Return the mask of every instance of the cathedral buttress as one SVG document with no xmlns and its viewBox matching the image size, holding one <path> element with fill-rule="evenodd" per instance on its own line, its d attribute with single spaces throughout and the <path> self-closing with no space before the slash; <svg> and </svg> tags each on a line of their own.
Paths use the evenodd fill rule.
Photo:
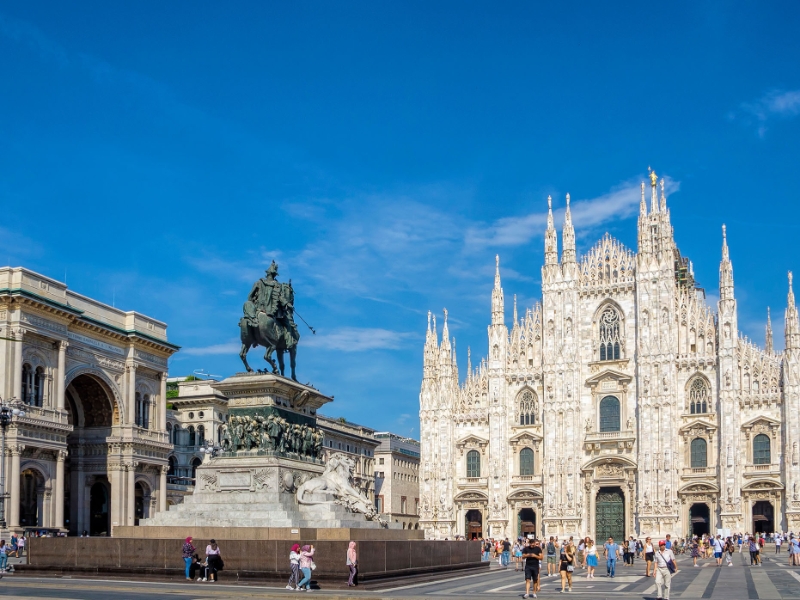
<svg viewBox="0 0 800 600">
<path fill-rule="evenodd" d="M 775 525 L 786 530 L 797 530 L 800 526 L 800 449 L 797 444 L 800 439 L 800 322 L 792 285 L 792 273 L 789 272 L 789 287 L 785 317 L 785 335 L 786 345 L 783 362 L 783 415 L 784 425 L 783 440 L 785 451 L 784 455 L 786 500 L 786 523 Z"/>
</svg>

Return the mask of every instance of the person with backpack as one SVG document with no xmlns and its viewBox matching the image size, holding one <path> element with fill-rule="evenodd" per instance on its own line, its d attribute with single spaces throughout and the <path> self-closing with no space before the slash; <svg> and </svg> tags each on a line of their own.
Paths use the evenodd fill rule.
<svg viewBox="0 0 800 600">
<path fill-rule="evenodd" d="M 483 552 L 482 561 L 490 561 L 490 554 L 492 546 L 488 538 L 483 541 Z"/>
<path fill-rule="evenodd" d="M 554 576 L 556 573 L 556 566 L 557 552 L 558 546 L 553 536 L 550 536 L 549 541 L 546 547 L 547 576 Z"/>
<path fill-rule="evenodd" d="M 656 563 L 655 572 L 655 580 L 657 600 L 669 600 L 672 573 L 677 572 L 677 566 L 674 554 L 671 549 L 667 549 L 665 539 L 659 542 L 659 550 L 655 554 Z M 662 590 L 666 593 L 662 595 Z"/>
</svg>

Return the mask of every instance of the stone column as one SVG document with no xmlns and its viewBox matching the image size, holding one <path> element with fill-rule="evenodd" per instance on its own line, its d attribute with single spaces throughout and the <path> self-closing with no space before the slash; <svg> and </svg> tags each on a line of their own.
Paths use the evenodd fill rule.
<svg viewBox="0 0 800 600">
<path fill-rule="evenodd" d="M 169 468 L 168 466 L 161 466 L 158 497 L 158 512 L 165 512 L 167 509 L 167 496 L 168 492 L 167 485 L 167 475 Z"/>
<path fill-rule="evenodd" d="M 160 387 L 159 410 L 159 419 L 158 428 L 161 432 L 166 431 L 167 418 L 166 416 L 167 392 L 167 372 L 162 372 L 160 378 Z"/>
<path fill-rule="evenodd" d="M 127 400 L 128 404 L 127 409 L 127 415 L 128 425 L 134 425 L 136 421 L 136 404 L 135 400 L 136 378 L 136 370 L 137 366 L 136 363 L 130 363 L 127 367 L 128 371 L 127 390 Z"/>
<path fill-rule="evenodd" d="M 53 526 L 59 528 L 64 528 L 64 522 L 64 463 L 67 456 L 67 452 L 62 450 L 58 452 L 57 457 L 56 469 L 55 488 L 54 499 L 55 497 L 55 521 Z"/>
<path fill-rule="evenodd" d="M 65 407 L 65 390 L 66 368 L 66 350 L 69 344 L 65 340 L 58 343 L 58 366 L 56 390 L 56 399 L 55 408 L 62 411 Z"/>
<path fill-rule="evenodd" d="M 13 370 L 14 368 L 13 380 L 14 384 L 12 397 L 18 399 L 22 399 L 22 391 L 23 345 L 23 340 L 24 330 L 20 328 L 14 331 L 13 335 L 15 339 L 13 343 L 14 349 L 14 353 Z"/>
<path fill-rule="evenodd" d="M 134 525 L 135 521 L 135 469 L 137 464 L 136 462 L 126 463 L 127 473 L 126 506 L 126 524 L 132 526 Z"/>
<path fill-rule="evenodd" d="M 125 498 L 124 487 L 124 476 L 123 466 L 118 463 L 109 463 L 109 470 L 108 474 L 111 486 L 110 501 L 111 506 L 110 516 L 112 535 L 114 526 L 120 526 L 126 524 L 124 517 L 124 502 Z"/>
<path fill-rule="evenodd" d="M 20 510 L 20 458 L 25 446 L 19 445 L 11 447 L 11 462 L 10 485 L 10 497 L 7 499 L 10 504 L 8 528 L 13 530 L 19 528 Z"/>
</svg>

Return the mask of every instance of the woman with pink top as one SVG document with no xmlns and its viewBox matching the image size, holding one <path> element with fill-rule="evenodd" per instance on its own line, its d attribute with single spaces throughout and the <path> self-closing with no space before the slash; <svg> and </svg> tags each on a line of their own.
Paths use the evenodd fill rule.
<svg viewBox="0 0 800 600">
<path fill-rule="evenodd" d="M 299 563 L 300 569 L 303 574 L 303 578 L 299 583 L 297 587 L 298 590 L 303 589 L 308 592 L 311 591 L 310 585 L 311 583 L 311 574 L 313 562 L 314 551 L 314 546 L 305 545 L 301 547 Z"/>
<path fill-rule="evenodd" d="M 356 541 L 350 541 L 346 556 L 346 563 L 349 569 L 350 574 L 349 575 L 348 586 L 350 587 L 355 586 L 355 577 L 357 574 L 357 564 Z"/>
</svg>

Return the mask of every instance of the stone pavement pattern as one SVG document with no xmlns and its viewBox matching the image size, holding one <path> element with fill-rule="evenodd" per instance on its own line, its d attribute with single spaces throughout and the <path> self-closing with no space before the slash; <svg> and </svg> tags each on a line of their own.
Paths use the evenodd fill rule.
<svg viewBox="0 0 800 600">
<path fill-rule="evenodd" d="M 224 580 L 219 584 L 188 583 L 184 584 L 156 582 L 38 578 L 10 575 L 0 580 L 0 597 L 12 597 L 21 600 L 47 598 L 93 600 L 119 599 L 148 600 L 187 598 L 288 598 L 298 595 L 272 583 L 270 587 L 231 585 Z M 788 567 L 788 555 L 765 555 L 763 567 L 749 567 L 749 555 L 736 553 L 734 557 L 734 566 L 717 568 L 713 560 L 699 561 L 703 567 L 693 568 L 687 555 L 678 558 L 680 571 L 673 580 L 671 599 L 780 600 L 800 597 L 800 567 Z M 376 584 L 353 591 L 323 588 L 313 593 L 328 598 L 354 598 L 360 600 L 391 598 L 421 599 L 454 597 L 468 599 L 521 598 L 524 591 L 523 573 L 494 568 L 489 573 L 449 576 L 435 582 L 406 584 L 398 583 Z M 644 562 L 638 560 L 633 568 L 619 565 L 615 579 L 605 578 L 603 568 L 599 567 L 596 580 L 586 580 L 584 570 L 576 571 L 572 594 L 562 596 L 558 591 L 560 585 L 558 577 L 544 578 L 539 598 L 574 597 L 580 599 L 655 598 L 654 580 L 643 577 Z M 343 583 L 347 578 L 343 568 Z"/>
</svg>

